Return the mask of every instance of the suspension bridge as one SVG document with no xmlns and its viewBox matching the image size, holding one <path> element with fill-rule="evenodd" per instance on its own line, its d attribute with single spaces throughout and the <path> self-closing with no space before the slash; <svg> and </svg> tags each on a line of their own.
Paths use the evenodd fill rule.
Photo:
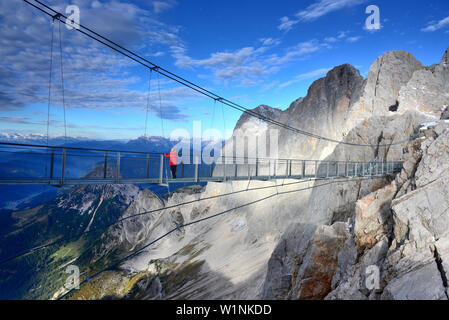
<svg viewBox="0 0 449 320">
<path fill-rule="evenodd" d="M 219 95 L 169 71 L 83 25 L 70 20 L 64 15 L 39 0 L 22 0 L 52 18 L 52 28 L 48 98 L 47 145 L 0 143 L 0 152 L 12 154 L 14 160 L 4 164 L 5 170 L 0 171 L 0 184 L 7 185 L 21 184 L 63 186 L 94 184 L 152 184 L 169 186 L 170 183 L 183 183 L 220 182 L 238 180 L 259 180 L 327 178 L 331 179 L 341 177 L 352 178 L 393 174 L 401 170 L 403 164 L 399 161 L 388 162 L 383 159 L 374 159 L 368 162 L 338 161 L 325 161 L 306 159 L 239 158 L 235 157 L 220 157 L 211 161 L 202 161 L 201 157 L 183 159 L 177 167 L 177 177 L 171 177 L 168 161 L 162 153 L 116 150 L 111 150 L 49 146 L 49 136 L 54 34 L 54 22 L 59 21 L 59 42 L 62 96 L 62 105 L 64 109 L 64 126 L 66 140 L 67 136 L 65 109 L 63 58 L 61 24 L 78 24 L 74 30 L 144 67 L 149 69 L 148 95 L 145 122 L 145 136 L 147 131 L 151 80 L 153 71 L 166 78 L 214 101 L 214 112 L 216 102 L 261 120 L 265 122 L 311 139 L 355 147 L 368 147 L 372 149 L 402 144 L 407 141 L 398 141 L 387 145 L 359 143 L 333 139 L 300 129 L 263 115 Z M 162 132 L 164 136 L 163 110 L 161 103 L 159 77 L 158 79 L 160 116 Z"/>
<path fill-rule="evenodd" d="M 257 180 L 262 181 L 273 181 L 290 179 L 297 180 L 284 185 L 298 184 L 313 180 L 329 180 L 306 187 L 279 192 L 245 203 L 175 227 L 159 237 L 95 273 L 88 275 L 81 285 L 106 271 L 135 256 L 150 246 L 182 228 L 232 212 L 238 209 L 268 200 L 278 196 L 325 186 L 330 184 L 381 178 L 396 174 L 402 170 L 403 163 L 399 161 L 387 161 L 383 158 L 365 162 L 324 160 L 234 157 L 217 157 L 210 161 L 205 161 L 199 157 L 188 157 L 188 161 L 181 160 L 177 166 L 177 178 L 171 177 L 169 161 L 163 153 L 106 149 L 82 148 L 48 145 L 48 119 L 47 124 L 47 145 L 0 142 L 0 185 L 48 185 L 60 187 L 76 185 L 103 184 L 150 184 L 168 186 L 172 183 L 196 183 Z M 77 31 L 150 70 L 150 83 L 152 71 L 157 73 L 204 96 L 229 107 L 240 111 L 270 124 L 312 139 L 356 147 L 378 148 L 384 146 L 403 145 L 408 141 L 399 141 L 387 145 L 367 144 L 336 140 L 287 125 L 226 99 L 155 64 L 84 26 L 79 23 Z M 88 233 L 97 232 L 95 224 L 91 229 L 76 235 L 62 238 L 29 248 L 1 261 L 0 265 L 31 254 L 37 251 L 80 238 Z M 230 196 L 237 193 L 266 188 L 277 188 L 277 185 L 234 191 L 229 194 L 223 194 L 138 213 L 122 218 L 105 226 L 103 231 L 113 225 L 147 214 L 218 197 Z M 68 18 L 40 1 L 22 0 L 55 20 L 65 24 Z M 61 32 L 59 31 L 61 58 L 61 70 L 62 88 L 64 91 L 64 81 L 62 69 L 62 55 Z M 51 67 L 50 63 L 48 118 L 50 117 Z M 58 298 L 64 298 L 72 293 L 73 289 Z M 145 128 L 146 133 L 148 117 L 148 104 Z M 65 111 L 64 92 L 63 92 L 63 106 Z M 66 121 L 64 112 L 64 125 L 66 131 Z M 51 47 L 53 51 L 53 29 Z"/>
<path fill-rule="evenodd" d="M 19 184 L 34 185 L 50 185 L 60 187 L 74 185 L 101 184 L 153 184 L 166 186 L 171 183 L 186 183 L 219 182 L 242 180 L 260 180 L 265 181 L 281 179 L 316 179 L 351 178 L 388 175 L 399 172 L 402 168 L 402 161 L 387 161 L 380 159 L 368 162 L 340 161 L 326 161 L 299 159 L 250 158 L 246 157 L 211 157 L 204 161 L 198 157 L 190 157 L 181 160 L 177 167 L 177 178 L 171 177 L 168 158 L 162 153 L 158 153 L 81 148 L 61 147 L 53 147 L 38 145 L 6 143 L 0 143 L 0 152 L 9 154 L 10 161 L 5 165 L 5 169 L 0 174 L 0 185 L 15 185 Z"/>
</svg>

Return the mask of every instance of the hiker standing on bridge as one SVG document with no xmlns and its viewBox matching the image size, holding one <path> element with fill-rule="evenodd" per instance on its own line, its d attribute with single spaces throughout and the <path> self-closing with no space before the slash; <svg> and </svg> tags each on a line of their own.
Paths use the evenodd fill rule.
<svg viewBox="0 0 449 320">
<path fill-rule="evenodd" d="M 172 147 L 169 155 L 164 153 L 165 158 L 169 158 L 169 162 L 171 170 L 172 178 L 175 179 L 176 179 L 177 160 L 178 155 L 174 147 Z"/>
</svg>

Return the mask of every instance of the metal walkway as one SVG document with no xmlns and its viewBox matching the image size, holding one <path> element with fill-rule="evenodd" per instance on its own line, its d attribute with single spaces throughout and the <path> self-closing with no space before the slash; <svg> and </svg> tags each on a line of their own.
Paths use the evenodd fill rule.
<svg viewBox="0 0 449 320">
<path fill-rule="evenodd" d="M 188 164 L 180 162 L 177 167 L 177 179 L 172 179 L 168 160 L 163 154 L 158 153 L 63 147 L 50 147 L 39 145 L 4 143 L 0 143 L 0 185 L 46 185 L 61 186 L 96 184 L 147 184 L 166 185 L 172 183 L 196 183 L 213 181 L 220 182 L 235 180 L 261 180 L 265 181 L 279 179 L 330 179 L 340 177 L 352 178 L 387 175 L 399 172 L 402 168 L 402 161 L 389 162 L 379 159 L 369 162 L 358 162 L 326 161 L 293 159 L 245 158 L 219 158 L 207 163 L 198 161 Z"/>
</svg>

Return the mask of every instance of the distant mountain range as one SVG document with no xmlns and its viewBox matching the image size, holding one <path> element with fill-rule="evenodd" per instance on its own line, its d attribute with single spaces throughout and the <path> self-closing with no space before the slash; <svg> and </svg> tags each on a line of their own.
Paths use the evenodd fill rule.
<svg viewBox="0 0 449 320">
<path fill-rule="evenodd" d="M 114 150 L 127 151 L 161 152 L 168 153 L 173 146 L 177 144 L 180 140 L 172 140 L 162 137 L 157 136 L 141 137 L 131 140 L 97 140 L 85 138 L 73 137 L 67 137 L 67 141 L 64 137 L 58 136 L 49 138 L 48 146 L 63 146 L 77 148 L 110 149 Z M 64 192 L 53 187 L 42 188 L 43 186 L 20 186 L 0 186 L 0 209 L 20 209 L 35 205 L 37 201 L 42 198 L 44 193 L 47 201 Z M 21 172 L 33 175 L 41 166 L 35 157 L 28 157 L 25 159 L 13 153 L 2 153 L 0 157 L 0 177 L 5 177 L 10 176 L 11 171 L 15 171 L 14 176 L 17 176 L 17 172 Z M 41 134 L 0 133 L 0 142 L 7 142 L 25 144 L 47 145 L 46 136 Z M 72 172 L 76 172 L 85 169 L 82 163 L 78 166 L 75 162 L 72 167 Z M 165 188 L 155 186 L 150 188 L 153 192 L 160 193 L 157 191 L 166 192 Z M 202 147 L 207 145 L 210 141 L 202 141 Z M 126 171 L 126 165 L 122 168 Z"/>
<path fill-rule="evenodd" d="M 180 139 L 172 140 L 159 136 L 141 136 L 135 139 L 127 140 L 129 139 L 101 140 L 93 139 L 82 137 L 67 137 L 67 139 L 63 136 L 54 136 L 49 138 L 48 145 L 53 146 L 64 146 L 76 148 L 115 149 L 125 151 L 167 152 L 169 152 L 171 147 L 181 141 Z M 46 135 L 37 133 L 33 134 L 9 133 L 0 133 L 0 142 L 4 142 L 26 144 L 47 145 Z M 209 140 L 203 140 L 202 145 L 204 146 L 210 142 Z"/>
</svg>

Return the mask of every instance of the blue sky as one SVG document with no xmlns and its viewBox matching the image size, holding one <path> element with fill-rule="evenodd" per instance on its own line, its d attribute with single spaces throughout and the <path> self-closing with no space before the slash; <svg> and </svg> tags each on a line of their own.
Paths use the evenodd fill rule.
<svg viewBox="0 0 449 320">
<path fill-rule="evenodd" d="M 307 89 L 313 81 L 325 75 L 330 68 L 345 63 L 353 64 L 366 78 L 371 62 L 387 51 L 401 49 L 409 51 L 426 66 L 439 62 L 449 43 L 449 1 L 423 1 L 313 0 L 305 1 L 202 1 L 148 0 L 120 1 L 116 0 L 78 1 L 43 1 L 62 12 L 69 3 L 80 6 L 81 23 L 128 47 L 163 67 L 249 108 L 264 104 L 284 109 L 294 100 L 307 94 Z M 102 139 L 132 139 L 144 134 L 148 93 L 149 71 L 84 37 L 75 31 L 61 26 L 62 33 L 67 131 L 69 136 Z M 46 134 L 48 85 L 51 27 L 50 19 L 20 0 L 0 0 L 0 58 L 0 132 L 28 134 L 33 133 Z M 241 114 L 218 103 L 197 96 L 192 92 L 156 74 L 152 74 L 147 134 L 168 136 L 174 129 L 182 128 L 192 132 L 193 121 L 201 121 L 203 130 L 213 127 L 219 130 L 232 129 Z M 64 133 L 61 87 L 58 25 L 54 24 L 55 35 L 50 114 L 50 135 L 60 135 Z M 365 27 L 367 5 L 377 5 L 380 10 L 381 30 L 369 31 Z"/>
</svg>

